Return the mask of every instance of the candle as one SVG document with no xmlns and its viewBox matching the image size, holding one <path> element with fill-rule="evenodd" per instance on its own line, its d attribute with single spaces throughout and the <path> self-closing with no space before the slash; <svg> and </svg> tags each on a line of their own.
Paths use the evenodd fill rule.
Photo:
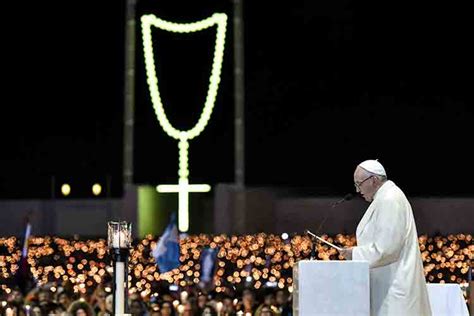
<svg viewBox="0 0 474 316">
<path fill-rule="evenodd" d="M 188 293 L 186 291 L 182 291 L 184 292 L 181 292 L 180 296 L 181 298 L 181 302 L 184 303 L 186 302 L 188 297 Z"/>
<path fill-rule="evenodd" d="M 30 316 L 30 312 L 31 306 L 29 305 L 25 305 L 26 315 L 26 316 Z"/>
<path fill-rule="evenodd" d="M 220 316 L 221 314 L 221 312 L 223 307 L 223 303 L 222 302 L 218 302 L 216 303 L 216 307 L 217 315 Z"/>
<path fill-rule="evenodd" d="M 179 301 L 178 300 L 174 300 L 173 303 L 174 308 L 177 308 L 178 304 L 179 306 Z"/>
<path fill-rule="evenodd" d="M 5 315 L 8 316 L 14 316 L 14 313 L 12 308 L 8 307 L 5 312 Z"/>
<path fill-rule="evenodd" d="M 128 248 L 127 242 L 128 240 L 128 236 L 127 238 L 126 232 L 122 231 L 114 231 L 113 234 L 113 240 L 112 244 L 113 248 Z"/>
<path fill-rule="evenodd" d="M 125 304 L 125 292 L 124 285 L 125 279 L 124 281 L 125 273 L 125 263 L 123 262 L 116 262 L 115 265 L 115 269 L 114 273 L 116 290 L 115 295 L 115 314 L 124 314 Z"/>
<path fill-rule="evenodd" d="M 108 242 L 109 248 L 129 248 L 131 240 L 131 224 L 124 222 L 108 222 Z"/>
<path fill-rule="evenodd" d="M 182 305 L 178 305 L 177 309 L 180 316 L 181 315 L 184 313 L 184 308 L 186 308 Z"/>
</svg>

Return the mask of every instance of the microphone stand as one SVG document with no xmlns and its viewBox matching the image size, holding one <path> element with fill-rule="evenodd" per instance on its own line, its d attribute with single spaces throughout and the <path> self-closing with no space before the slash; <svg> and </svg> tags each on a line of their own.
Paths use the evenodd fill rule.
<svg viewBox="0 0 474 316">
<path fill-rule="evenodd" d="M 315 240 L 311 237 L 312 246 L 311 247 L 310 260 L 319 260 L 316 257 L 316 248 L 315 250 L 316 244 L 317 244 Z"/>
<path fill-rule="evenodd" d="M 305 234 L 309 235 L 311 236 L 312 244 L 310 258 L 310 260 L 317 260 L 316 255 L 316 249 L 315 251 L 316 241 L 315 243 L 312 235 L 314 235 L 308 231 L 310 230 L 305 230 Z M 347 201 L 351 200 L 354 196 L 352 193 L 348 193 L 350 194 L 347 194 L 341 199 L 331 204 L 331 209 L 335 208 L 335 207 L 344 202 Z M 316 234 L 319 234 L 320 230 L 326 221 L 329 215 L 329 213 L 327 213 L 321 222 L 316 231 Z"/>
</svg>

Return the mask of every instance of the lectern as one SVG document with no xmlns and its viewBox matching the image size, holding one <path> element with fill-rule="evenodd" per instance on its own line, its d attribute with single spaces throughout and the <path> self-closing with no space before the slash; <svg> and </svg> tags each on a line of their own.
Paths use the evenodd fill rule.
<svg viewBox="0 0 474 316">
<path fill-rule="evenodd" d="M 294 288 L 293 295 L 293 310 L 295 316 L 338 315 L 362 315 L 366 316 L 370 315 L 370 298 L 369 275 L 369 267 L 367 261 L 331 261 L 301 260 L 294 266 L 293 271 Z"/>
</svg>

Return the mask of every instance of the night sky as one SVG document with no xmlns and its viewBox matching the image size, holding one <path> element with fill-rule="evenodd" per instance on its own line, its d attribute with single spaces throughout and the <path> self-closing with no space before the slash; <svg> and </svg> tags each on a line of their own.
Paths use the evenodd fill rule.
<svg viewBox="0 0 474 316">
<path fill-rule="evenodd" d="M 356 163 L 369 158 L 379 158 L 392 178 L 411 196 L 473 196 L 474 188 L 468 182 L 474 175 L 472 144 L 474 116 L 472 90 L 472 18 L 468 9 L 458 4 L 370 1 L 308 1 L 245 1 L 246 181 L 249 186 L 269 186 L 298 188 L 310 195 L 343 195 L 353 189 L 352 173 Z M 67 181 L 77 185 L 77 197 L 87 197 L 90 183 L 110 177 L 112 184 L 112 196 L 121 196 L 123 120 L 124 1 L 105 0 L 92 3 L 54 1 L 43 3 L 31 1 L 5 3 L 0 24 L 2 43 L 2 99 L 0 198 L 46 198 L 51 196 L 51 175 L 59 183 Z M 141 13 L 153 13 L 162 18 L 178 22 L 197 21 L 219 11 L 230 15 L 221 84 L 211 121 L 202 134 L 190 144 L 190 181 L 212 183 L 233 182 L 233 97 L 232 4 L 230 0 L 161 0 L 139 0 L 137 8 L 137 26 Z M 156 31 L 154 37 L 160 89 L 170 121 L 178 128 L 188 129 L 195 124 L 204 102 L 210 68 L 215 31 L 185 36 Z M 163 133 L 154 115 L 144 72 L 140 29 L 137 29 L 135 168 L 135 183 L 173 183 L 177 181 L 177 143 Z"/>
</svg>

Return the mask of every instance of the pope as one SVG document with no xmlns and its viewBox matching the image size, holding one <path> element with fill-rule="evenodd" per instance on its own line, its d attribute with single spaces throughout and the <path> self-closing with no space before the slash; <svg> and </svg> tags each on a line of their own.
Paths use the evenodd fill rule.
<svg viewBox="0 0 474 316">
<path fill-rule="evenodd" d="M 418 241 L 417 231 L 411 206 L 401 189 L 388 179 L 384 168 L 378 160 L 366 160 L 357 166 L 354 173 L 354 184 L 357 192 L 370 204 L 358 225 L 356 232 L 357 246 L 352 248 L 344 248 L 340 253 L 347 259 L 368 261 L 370 269 L 370 283 L 371 315 L 397 315 L 414 316 L 431 315 L 431 311 Z"/>
</svg>

